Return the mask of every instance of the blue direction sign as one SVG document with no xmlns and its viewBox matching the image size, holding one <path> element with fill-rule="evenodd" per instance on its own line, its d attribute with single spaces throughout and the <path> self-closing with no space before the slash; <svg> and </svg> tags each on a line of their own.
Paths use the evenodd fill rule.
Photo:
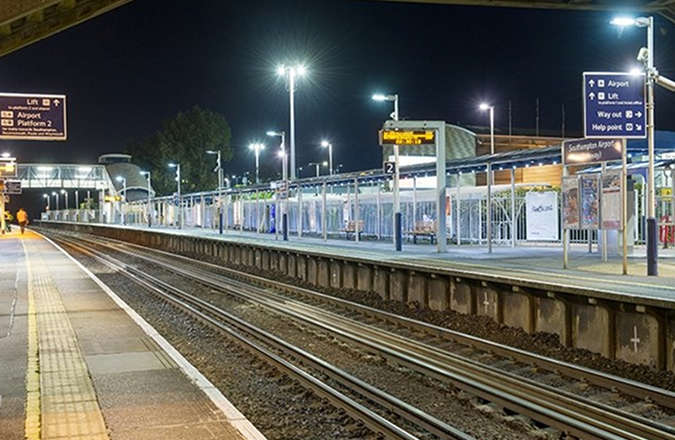
<svg viewBox="0 0 675 440">
<path fill-rule="evenodd" d="M 0 139 L 39 140 L 66 140 L 66 95 L 40 95 L 0 93 Z"/>
<path fill-rule="evenodd" d="M 584 72 L 583 77 L 584 109 L 584 136 L 599 138 L 646 138 L 646 133 L 645 78 L 644 74 L 636 75 L 628 73 L 606 72 Z"/>
</svg>

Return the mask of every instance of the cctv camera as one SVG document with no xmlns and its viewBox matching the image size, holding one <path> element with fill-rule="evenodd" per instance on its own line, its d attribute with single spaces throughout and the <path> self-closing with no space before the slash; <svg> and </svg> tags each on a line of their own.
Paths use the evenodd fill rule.
<svg viewBox="0 0 675 440">
<path fill-rule="evenodd" d="M 646 47 L 642 47 L 639 51 L 638 55 L 637 56 L 637 60 L 643 63 L 643 64 L 647 64 L 648 63 L 649 53 L 648 49 Z"/>
<path fill-rule="evenodd" d="M 661 86 L 672 92 L 675 92 L 675 81 L 660 75 L 659 74 L 656 78 L 656 83 Z"/>
</svg>

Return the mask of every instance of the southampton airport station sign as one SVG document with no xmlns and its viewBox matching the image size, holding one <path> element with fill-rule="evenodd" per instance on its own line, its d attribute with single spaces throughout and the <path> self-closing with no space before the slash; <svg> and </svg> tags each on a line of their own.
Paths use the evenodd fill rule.
<svg viewBox="0 0 675 440">
<path fill-rule="evenodd" d="M 66 129 L 66 95 L 41 95 L 0 93 L 0 139 L 37 140 L 66 140 L 67 136 Z"/>
<path fill-rule="evenodd" d="M 583 77 L 584 111 L 584 137 L 591 138 L 646 138 L 645 78 L 644 74 L 637 74 L 610 72 L 584 72 Z"/>
</svg>

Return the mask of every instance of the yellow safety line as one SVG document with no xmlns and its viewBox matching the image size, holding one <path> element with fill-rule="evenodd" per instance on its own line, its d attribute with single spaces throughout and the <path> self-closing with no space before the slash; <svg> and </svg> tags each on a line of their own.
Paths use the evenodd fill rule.
<svg viewBox="0 0 675 440">
<path fill-rule="evenodd" d="M 40 391 L 39 350 L 38 342 L 37 317 L 35 305 L 34 290 L 34 284 L 32 274 L 32 270 L 26 249 L 25 242 L 21 240 L 26 263 L 28 284 L 28 358 L 26 377 L 26 385 L 27 395 L 25 429 L 25 438 L 28 440 L 40 440 L 41 436 L 41 414 Z"/>
</svg>

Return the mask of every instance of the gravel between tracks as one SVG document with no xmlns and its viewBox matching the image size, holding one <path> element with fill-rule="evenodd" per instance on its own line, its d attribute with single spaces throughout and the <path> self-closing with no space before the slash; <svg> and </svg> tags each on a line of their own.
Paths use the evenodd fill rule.
<svg viewBox="0 0 675 440">
<path fill-rule="evenodd" d="M 326 439 L 377 438 L 372 433 L 355 424 L 335 410 L 327 409 L 327 405 L 318 398 L 293 385 L 260 362 L 251 362 L 251 356 L 233 344 L 224 345 L 221 337 L 210 330 L 198 327 L 188 318 L 175 312 L 171 307 L 155 304 L 126 291 L 131 287 L 124 278 L 102 270 L 100 277 L 142 314 L 227 395 L 270 440 L 283 439 Z M 262 276 L 272 276 L 294 285 L 319 290 L 325 293 L 419 320 L 562 360 L 675 391 L 675 375 L 643 366 L 606 358 L 585 350 L 567 348 L 561 345 L 556 335 L 539 333 L 531 334 L 496 323 L 487 317 L 464 315 L 450 311 L 439 312 L 421 308 L 416 305 L 383 300 L 374 292 L 364 292 L 347 289 L 320 288 L 290 277 L 235 267 L 240 270 Z M 363 353 L 343 353 L 334 341 L 324 344 L 309 343 L 317 354 L 348 370 L 360 365 L 353 374 L 386 388 L 394 395 L 407 394 L 420 397 L 414 404 L 447 420 L 458 421 L 467 420 L 469 431 L 478 438 L 493 439 L 522 439 L 529 438 L 517 421 L 484 407 L 486 420 L 480 421 L 475 411 L 470 411 L 470 399 L 449 389 L 440 395 L 438 385 L 404 369 L 399 369 L 380 360 L 364 366 L 362 361 Z M 273 322 L 271 318 L 253 308 L 239 307 L 238 311 L 248 318 L 290 332 L 283 337 L 301 345 L 307 336 L 307 330 Z M 404 382 L 408 388 L 414 383 L 414 389 L 395 390 Z M 434 398 L 425 400 L 424 396 L 430 395 L 430 387 L 434 389 Z M 187 339 L 180 326 L 190 328 Z M 388 368 L 389 376 L 383 375 L 381 368 Z M 395 377 L 407 378 L 407 380 L 390 380 Z"/>
<path fill-rule="evenodd" d="M 558 335 L 540 332 L 530 334 L 521 329 L 500 324 L 486 316 L 468 315 L 449 310 L 443 311 L 436 311 L 419 307 L 417 303 L 403 303 L 391 300 L 384 300 L 375 292 L 367 292 L 350 289 L 323 288 L 294 278 L 274 273 L 274 279 L 296 286 L 318 291 L 336 297 L 351 301 L 395 314 L 513 347 L 563 361 L 669 390 L 675 391 L 675 374 L 668 371 L 660 371 L 645 365 L 632 364 L 618 359 L 610 359 L 588 350 L 566 347 L 561 344 Z M 263 271 L 253 271 L 243 266 L 234 269 L 268 278 L 270 274 Z"/>
<path fill-rule="evenodd" d="M 112 273 L 90 261 L 85 264 L 127 303 L 142 316 L 217 387 L 269 440 L 299 440 L 314 439 L 318 440 L 351 439 L 376 440 L 377 436 L 327 404 L 320 398 L 284 377 L 235 343 L 229 341 L 213 330 L 200 325 L 193 319 L 151 295 L 139 291 L 137 286 L 122 276 Z"/>
</svg>

